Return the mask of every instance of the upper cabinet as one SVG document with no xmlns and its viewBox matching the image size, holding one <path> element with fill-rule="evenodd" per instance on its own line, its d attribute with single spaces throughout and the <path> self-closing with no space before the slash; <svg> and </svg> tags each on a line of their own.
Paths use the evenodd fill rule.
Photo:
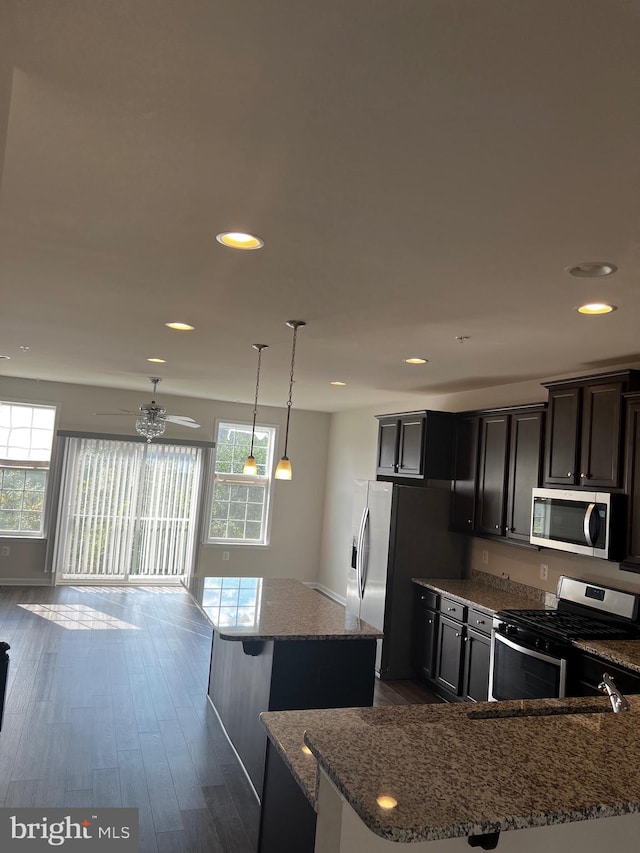
<svg viewBox="0 0 640 853">
<path fill-rule="evenodd" d="M 544 384 L 549 390 L 544 471 L 544 484 L 550 486 L 563 486 L 613 490 L 622 488 L 622 449 L 623 427 L 622 418 L 623 392 L 640 390 L 639 371 L 625 371 Z"/>
<path fill-rule="evenodd" d="M 376 472 L 378 480 L 387 480 L 424 481 L 428 479 L 441 479 L 450 480 L 452 476 L 453 441 L 454 435 L 454 416 L 449 413 L 425 410 L 423 411 L 393 414 L 376 416 L 379 422 L 377 464 Z"/>
<path fill-rule="evenodd" d="M 474 529 L 476 498 L 476 484 L 478 457 L 479 415 L 458 416 L 456 424 L 452 486 L 452 496 L 450 525 L 451 530 L 464 533 L 473 533 Z"/>
<path fill-rule="evenodd" d="M 531 490 L 540 484 L 543 426 L 545 410 L 544 404 L 535 404 L 530 406 L 496 410 L 463 415 L 458 418 L 457 424 L 450 526 L 452 530 L 484 536 L 501 537 L 518 542 L 529 542 L 531 506 Z"/>
<path fill-rule="evenodd" d="M 640 573 L 640 393 L 627 395 L 626 426 L 626 454 L 625 477 L 625 490 L 628 496 L 627 529 L 625 557 L 622 563 L 624 568 Z"/>
</svg>

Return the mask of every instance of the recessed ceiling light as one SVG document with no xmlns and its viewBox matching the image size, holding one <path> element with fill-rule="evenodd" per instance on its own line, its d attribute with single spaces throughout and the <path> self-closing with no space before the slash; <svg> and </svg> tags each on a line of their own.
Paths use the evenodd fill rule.
<svg viewBox="0 0 640 853">
<path fill-rule="evenodd" d="M 18 347 L 22 352 L 26 352 L 30 350 L 30 346 L 26 345 L 19 345 L 19 347 Z"/>
<path fill-rule="evenodd" d="M 341 387 L 346 386 L 347 383 L 340 381 L 332 381 L 329 383 L 333 386 L 339 386 Z"/>
<path fill-rule="evenodd" d="M 184 323 L 180 322 L 169 322 L 164 325 L 171 329 L 181 331 L 190 331 L 195 329 L 195 327 L 189 324 Z"/>
<path fill-rule="evenodd" d="M 428 360 L 424 358 L 420 357 L 412 357 L 404 359 L 404 362 L 408 364 L 423 364 L 427 363 Z"/>
<path fill-rule="evenodd" d="M 608 314 L 617 309 L 617 306 L 604 303 L 589 303 L 581 306 L 576 309 L 580 314 L 593 315 Z"/>
<path fill-rule="evenodd" d="M 151 363 L 155 363 L 162 364 L 166 363 L 166 360 L 161 358 L 147 358 L 147 361 Z"/>
<path fill-rule="evenodd" d="M 0 359 L 6 360 L 10 360 L 10 356 L 4 355 L 0 355 Z"/>
<path fill-rule="evenodd" d="M 380 808 L 387 810 L 395 808 L 398 804 L 396 799 L 388 795 L 379 796 L 376 801 Z"/>
<path fill-rule="evenodd" d="M 244 250 L 250 250 L 262 248 L 265 242 L 262 239 L 252 234 L 240 232 L 222 232 L 216 235 L 216 240 L 227 247 Z"/>
<path fill-rule="evenodd" d="M 602 277 L 610 275 L 617 271 L 617 266 L 609 262 L 585 262 L 566 268 L 567 272 L 573 276 L 580 277 Z"/>
</svg>

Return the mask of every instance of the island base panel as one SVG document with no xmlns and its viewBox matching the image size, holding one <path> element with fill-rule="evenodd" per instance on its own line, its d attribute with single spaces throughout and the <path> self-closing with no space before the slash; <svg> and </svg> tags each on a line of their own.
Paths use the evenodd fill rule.
<svg viewBox="0 0 640 853">
<path fill-rule="evenodd" d="M 214 629 L 208 694 L 229 738 L 244 766 L 258 796 L 262 792 L 267 735 L 258 717 L 262 711 L 301 710 L 312 708 L 353 707 L 372 706 L 374 693 L 376 640 L 343 640 L 321 639 L 252 642 L 247 654 L 242 641 L 221 639 Z"/>
<path fill-rule="evenodd" d="M 261 806 L 260 829 L 258 848 L 258 853 L 314 853 L 316 818 L 315 811 L 272 744 L 268 741 L 265 769 L 265 776 Z"/>
</svg>

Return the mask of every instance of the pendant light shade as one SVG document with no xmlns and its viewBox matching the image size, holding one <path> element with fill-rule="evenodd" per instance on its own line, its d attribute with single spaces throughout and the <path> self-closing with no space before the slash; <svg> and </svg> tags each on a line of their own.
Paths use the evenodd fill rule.
<svg viewBox="0 0 640 853">
<path fill-rule="evenodd" d="M 253 454 L 254 449 L 255 431 L 257 413 L 261 364 L 262 350 L 269 347 L 265 344 L 254 344 L 252 347 L 258 351 L 256 382 L 254 404 L 250 453 L 245 461 L 242 474 L 255 476 L 258 473 L 256 460 Z"/>
<path fill-rule="evenodd" d="M 292 480 L 292 468 L 290 460 L 287 454 L 288 448 L 288 442 L 294 377 L 295 357 L 297 333 L 299 327 L 306 325 L 305 321 L 299 320 L 287 321 L 288 326 L 293 329 L 292 349 L 290 375 L 289 394 L 287 405 L 287 415 L 285 433 L 285 438 L 284 453 L 282 457 L 279 461 L 275 473 L 275 478 L 281 480 Z"/>
</svg>

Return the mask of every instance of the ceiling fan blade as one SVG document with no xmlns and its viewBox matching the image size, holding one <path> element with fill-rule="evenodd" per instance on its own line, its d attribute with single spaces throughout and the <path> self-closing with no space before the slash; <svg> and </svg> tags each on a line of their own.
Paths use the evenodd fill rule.
<svg viewBox="0 0 640 853">
<path fill-rule="evenodd" d="M 196 422 L 191 418 L 183 416 L 173 415 L 165 415 L 163 420 L 183 426 L 191 428 L 199 428 L 202 426 Z"/>
<path fill-rule="evenodd" d="M 93 412 L 92 414 L 95 416 L 129 416 L 139 414 L 136 412 L 132 412 L 126 411 L 122 411 L 116 412 Z"/>
</svg>

